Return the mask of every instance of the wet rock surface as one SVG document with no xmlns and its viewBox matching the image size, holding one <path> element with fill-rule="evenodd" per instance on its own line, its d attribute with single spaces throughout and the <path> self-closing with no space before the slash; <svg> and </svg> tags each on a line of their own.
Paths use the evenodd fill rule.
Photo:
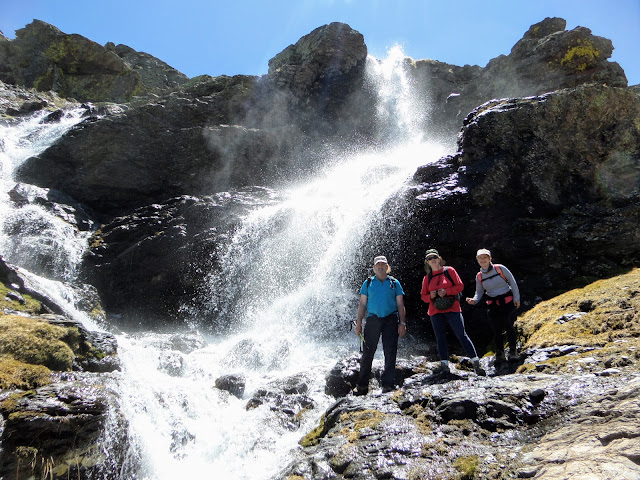
<svg viewBox="0 0 640 480">
<path fill-rule="evenodd" d="M 349 395 L 340 399 L 326 411 L 319 426 L 301 441 L 302 447 L 296 458 L 278 478 L 330 479 L 351 478 L 362 479 L 385 478 L 427 479 L 432 478 L 560 478 L 568 475 L 572 478 L 589 478 L 590 472 L 596 472 L 594 478 L 635 478 L 640 468 L 633 443 L 637 435 L 634 429 L 636 411 L 640 401 L 640 377 L 636 371 L 619 371 L 613 375 L 497 374 L 485 360 L 490 377 L 478 377 L 469 371 L 453 368 L 451 374 L 433 373 L 438 364 L 426 361 L 421 365 L 425 372 L 412 375 L 394 393 L 382 394 L 375 388 L 365 398 Z M 617 476 L 610 477 L 614 464 L 618 467 Z M 593 448 L 595 455 L 584 455 Z"/>
<path fill-rule="evenodd" d="M 1 391 L 0 396 L 0 412 L 2 419 L 0 430 L 3 454 L 0 458 L 0 476 L 7 479 L 26 479 L 38 475 L 54 478 L 80 477 L 85 478 L 117 478 L 127 453 L 128 443 L 126 421 L 120 412 L 117 397 L 114 391 L 106 386 L 100 376 L 78 373 L 63 373 L 53 384 L 25 392 Z M 107 423 L 113 438 L 105 438 Z"/>
</svg>

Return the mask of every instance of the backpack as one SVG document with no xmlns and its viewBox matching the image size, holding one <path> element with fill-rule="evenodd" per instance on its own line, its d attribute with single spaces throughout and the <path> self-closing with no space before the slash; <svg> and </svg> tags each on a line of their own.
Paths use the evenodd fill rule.
<svg viewBox="0 0 640 480">
<path fill-rule="evenodd" d="M 452 278 L 449 272 L 448 271 L 449 266 L 444 266 L 443 268 L 443 272 L 447 279 L 454 285 L 455 285 L 455 283 Z M 434 276 L 432 271 L 431 270 L 428 274 L 428 281 L 427 285 L 429 285 L 431 280 Z M 462 293 L 459 293 L 452 297 L 459 301 L 462 297 Z"/>
<path fill-rule="evenodd" d="M 503 278 L 505 282 L 509 285 L 509 283 L 507 279 L 503 273 L 500 267 L 500 265 L 494 263 L 493 267 L 497 273 L 488 277 L 483 279 L 482 276 L 482 272 L 478 272 L 477 277 L 478 281 L 481 283 L 486 280 L 493 278 L 499 275 Z"/>
</svg>

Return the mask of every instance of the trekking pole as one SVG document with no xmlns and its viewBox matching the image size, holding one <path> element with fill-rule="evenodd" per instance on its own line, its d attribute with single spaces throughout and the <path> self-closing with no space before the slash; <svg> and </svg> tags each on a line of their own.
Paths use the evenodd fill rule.
<svg viewBox="0 0 640 480">
<path fill-rule="evenodd" d="M 361 332 L 362 333 L 358 334 L 359 340 L 359 349 L 360 353 L 363 353 L 365 341 L 363 333 Z M 355 320 L 351 320 L 350 325 L 350 331 L 355 326 L 356 322 Z"/>
</svg>

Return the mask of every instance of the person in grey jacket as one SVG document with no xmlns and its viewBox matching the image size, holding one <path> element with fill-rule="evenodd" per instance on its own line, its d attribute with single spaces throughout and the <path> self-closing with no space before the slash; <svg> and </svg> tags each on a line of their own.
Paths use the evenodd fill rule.
<svg viewBox="0 0 640 480">
<path fill-rule="evenodd" d="M 484 298 L 487 308 L 487 313 L 490 325 L 493 331 L 496 351 L 496 362 L 504 361 L 504 349 L 503 332 L 506 332 L 510 352 L 509 360 L 516 361 L 520 359 L 517 350 L 517 336 L 514 326 L 517 310 L 520 306 L 520 294 L 517 283 L 513 275 L 506 266 L 492 263 L 491 252 L 487 249 L 478 249 L 476 258 L 481 268 L 476 277 L 476 289 L 474 297 L 465 299 L 469 305 L 474 305 Z"/>
</svg>

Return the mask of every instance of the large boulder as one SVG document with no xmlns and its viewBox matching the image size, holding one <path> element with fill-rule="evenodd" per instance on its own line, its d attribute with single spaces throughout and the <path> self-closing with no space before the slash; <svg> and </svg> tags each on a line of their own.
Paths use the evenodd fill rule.
<svg viewBox="0 0 640 480">
<path fill-rule="evenodd" d="M 640 258 L 640 206 L 640 135 L 637 124 L 640 113 L 640 99 L 628 89 L 599 86 L 591 86 L 563 90 L 536 97 L 489 102 L 475 110 L 466 120 L 459 141 L 458 154 L 422 168 L 415 174 L 415 185 L 393 201 L 398 217 L 384 221 L 402 226 L 388 237 L 389 245 L 380 245 L 403 269 L 405 290 L 418 292 L 423 274 L 423 252 L 433 246 L 460 272 L 470 294 L 474 291 L 474 273 L 478 267 L 474 257 L 477 248 L 489 248 L 494 254 L 494 260 L 507 265 L 518 279 L 526 305 L 594 278 L 612 274 L 619 266 L 636 264 Z M 420 311 L 419 298 L 406 299 L 413 311 Z"/>
<path fill-rule="evenodd" d="M 129 47 L 110 43 L 102 46 L 80 35 L 64 33 L 54 26 L 35 19 L 32 23 L 16 31 L 16 39 L 0 41 L 0 80 L 12 84 L 35 89 L 42 92 L 53 91 L 65 98 L 74 98 L 80 101 L 92 101 L 129 102 L 134 96 L 159 92 L 179 86 L 188 80 L 187 76 L 154 57 L 143 52 L 137 52 Z"/>
<path fill-rule="evenodd" d="M 202 197 L 183 196 L 134 210 L 131 214 L 117 217 L 103 225 L 92 236 L 82 267 L 82 276 L 98 288 L 107 311 L 120 317 L 119 324 L 152 325 L 183 323 L 187 324 L 196 318 L 208 320 L 204 323 L 219 332 L 227 325 L 218 325 L 215 320 L 222 304 L 233 304 L 237 299 L 227 298 L 232 290 L 227 284 L 233 284 L 233 278 L 223 278 L 218 288 L 211 286 L 211 279 L 217 277 L 221 267 L 219 255 L 223 251 L 241 215 L 246 214 L 250 207 L 270 196 L 269 192 L 261 189 Z M 225 322 L 234 321 L 231 315 Z"/>
<path fill-rule="evenodd" d="M 16 40 L 0 42 L 0 79 L 8 83 L 19 85 L 43 91 L 53 90 L 63 97 L 70 97 L 82 101 L 129 101 L 133 95 L 143 93 L 144 87 L 138 74 L 131 69 L 120 57 L 96 43 L 77 34 L 65 34 L 55 27 L 39 20 L 34 20 L 30 25 L 16 31 Z"/>
<path fill-rule="evenodd" d="M 345 24 L 335 22 L 316 29 L 288 47 L 269 61 L 268 79 L 276 88 L 276 92 L 285 92 L 290 110 L 308 114 L 307 122 L 313 122 L 315 129 L 335 130 L 335 125 L 330 122 L 338 118 L 343 122 L 352 116 L 350 110 L 355 107 L 361 107 L 350 102 L 351 96 L 362 89 L 367 56 L 367 49 L 362 35 Z"/>
<path fill-rule="evenodd" d="M 144 52 L 139 52 L 128 46 L 120 44 L 116 46 L 111 41 L 105 45 L 106 50 L 115 52 L 131 69 L 139 74 L 142 82 L 148 91 L 154 93 L 158 93 L 175 88 L 187 82 L 189 77 L 155 57 Z"/>
</svg>

